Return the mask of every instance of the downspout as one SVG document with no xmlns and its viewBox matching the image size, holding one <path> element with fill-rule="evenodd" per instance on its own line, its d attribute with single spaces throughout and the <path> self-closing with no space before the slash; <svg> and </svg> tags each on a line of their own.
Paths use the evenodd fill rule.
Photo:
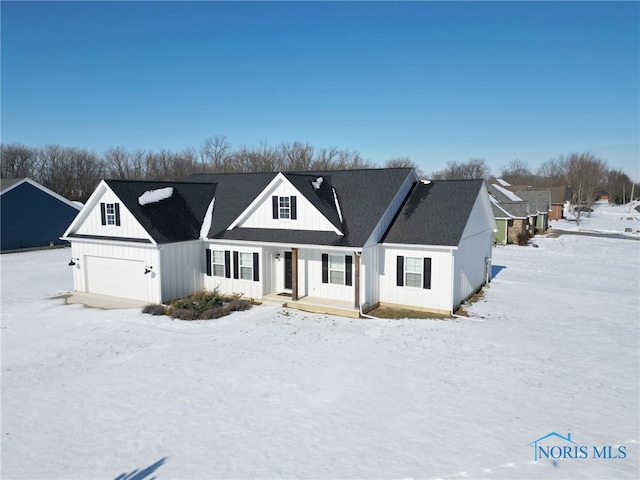
<svg viewBox="0 0 640 480">
<path fill-rule="evenodd" d="M 383 320 L 383 319 L 369 315 L 365 314 L 363 311 L 363 304 L 362 302 L 358 302 L 359 306 L 359 315 L 364 318 L 379 320 Z M 362 281 L 362 270 L 363 272 L 362 266 L 361 259 L 360 262 L 360 266 L 358 274 L 359 278 L 359 287 L 361 291 L 364 284 Z M 362 256 L 362 252 L 360 251 L 361 252 L 355 251 L 355 255 L 361 258 Z"/>
</svg>

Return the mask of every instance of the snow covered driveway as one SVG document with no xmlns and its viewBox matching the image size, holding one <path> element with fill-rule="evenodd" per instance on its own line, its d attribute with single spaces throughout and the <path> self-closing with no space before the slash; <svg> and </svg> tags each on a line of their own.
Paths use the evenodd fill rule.
<svg viewBox="0 0 640 480">
<path fill-rule="evenodd" d="M 558 238 L 535 238 L 539 248 L 510 246 L 494 248 L 495 278 L 482 300 L 470 307 L 471 320 L 355 320 L 263 306 L 215 321 L 185 322 L 142 315 L 138 310 L 93 310 L 50 298 L 73 287 L 67 265 L 69 249 L 2 255 L 2 391 L 2 479 L 111 479 L 138 471 L 137 479 L 294 478 L 639 478 L 640 242 L 566 235 Z M 552 458 L 535 461 L 532 442 L 553 431 L 589 448 L 588 458 Z M 625 446 L 626 458 L 592 458 L 592 446 Z"/>
</svg>

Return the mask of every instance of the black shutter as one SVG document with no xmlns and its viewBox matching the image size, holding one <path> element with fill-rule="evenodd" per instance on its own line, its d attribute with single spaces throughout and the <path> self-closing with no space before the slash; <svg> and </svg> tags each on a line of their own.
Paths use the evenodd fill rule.
<svg viewBox="0 0 640 480">
<path fill-rule="evenodd" d="M 226 250 L 225 251 L 224 253 L 225 257 L 225 277 L 227 278 L 231 278 L 231 252 Z"/>
<path fill-rule="evenodd" d="M 206 275 L 208 276 L 212 276 L 212 252 L 210 249 L 206 249 Z"/>
<path fill-rule="evenodd" d="M 431 287 L 431 258 L 424 258 L 423 261 L 423 288 L 428 289 L 432 288 Z"/>
<path fill-rule="evenodd" d="M 116 226 L 120 226 L 121 225 L 120 220 L 120 214 L 119 203 L 115 203 L 114 205 L 115 213 L 115 218 Z"/>
<path fill-rule="evenodd" d="M 296 196 L 291 196 L 290 199 L 291 215 L 291 219 L 296 221 L 297 217 L 297 205 Z"/>
<path fill-rule="evenodd" d="M 353 257 L 349 255 L 345 256 L 345 285 L 350 286 L 352 286 L 353 282 L 352 281 L 352 269 Z"/>
<path fill-rule="evenodd" d="M 259 254 L 257 253 L 253 253 L 253 280 L 255 281 L 259 281 Z"/>
<path fill-rule="evenodd" d="M 273 219 L 278 219 L 279 217 L 279 197 L 274 195 L 273 197 L 272 195 L 272 213 Z"/>
<path fill-rule="evenodd" d="M 397 266 L 396 270 L 397 280 L 396 285 L 399 286 L 403 286 L 404 284 L 404 257 L 402 256 L 397 256 Z"/>
<path fill-rule="evenodd" d="M 106 225 L 106 208 L 105 203 L 100 203 L 101 215 L 101 223 L 102 225 Z"/>
<path fill-rule="evenodd" d="M 328 254 L 322 254 L 322 283 L 327 283 L 329 282 L 328 261 Z"/>
<path fill-rule="evenodd" d="M 239 256 L 237 251 L 233 251 L 233 276 L 234 280 L 239 278 Z"/>
</svg>

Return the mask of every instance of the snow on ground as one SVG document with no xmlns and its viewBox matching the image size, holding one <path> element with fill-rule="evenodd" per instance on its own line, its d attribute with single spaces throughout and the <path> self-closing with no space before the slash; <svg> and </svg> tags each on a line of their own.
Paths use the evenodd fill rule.
<svg viewBox="0 0 640 480">
<path fill-rule="evenodd" d="M 600 201 L 594 204 L 592 213 L 586 212 L 582 212 L 580 220 L 580 225 L 577 225 L 575 215 L 569 214 L 565 219 L 549 222 L 552 229 L 558 229 L 570 231 L 599 232 L 604 233 L 614 233 L 623 234 L 627 236 L 638 236 L 640 231 L 640 213 L 633 208 L 640 205 L 638 201 L 624 205 L 610 205 L 605 201 Z M 630 228 L 632 232 L 624 232 Z"/>
<path fill-rule="evenodd" d="M 72 288 L 67 249 L 2 255 L 2 380 L 1 478 L 6 479 L 135 479 L 300 478 L 328 479 L 465 478 L 639 478 L 640 241 L 561 234 L 558 238 L 535 238 L 539 248 L 510 246 L 494 248 L 494 279 L 482 298 L 469 309 L 471 318 L 448 320 L 358 320 L 263 306 L 214 321 L 186 322 L 144 315 L 137 310 L 97 310 L 50 298 Z M 589 458 L 534 459 L 531 442 L 553 431 L 589 448 Z M 626 458 L 592 458 L 591 447 L 624 447 Z"/>
</svg>

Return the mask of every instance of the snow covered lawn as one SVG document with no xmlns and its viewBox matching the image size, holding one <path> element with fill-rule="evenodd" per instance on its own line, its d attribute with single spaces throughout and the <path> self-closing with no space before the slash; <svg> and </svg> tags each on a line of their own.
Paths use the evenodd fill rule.
<svg viewBox="0 0 640 480">
<path fill-rule="evenodd" d="M 510 246 L 494 248 L 494 280 L 482 299 L 469 309 L 472 319 L 438 320 L 356 320 L 263 306 L 212 321 L 186 322 L 144 315 L 136 310 L 97 310 L 49 298 L 72 289 L 68 249 L 2 255 L 2 389 L 2 479 L 111 479 L 125 475 L 138 479 L 297 478 L 339 479 L 450 478 L 639 478 L 640 241 L 565 235 L 555 238 L 535 238 L 539 248 Z M 589 458 L 534 459 L 533 441 L 553 431 L 589 449 Z M 625 446 L 626 458 L 592 458 L 592 446 Z"/>
</svg>

